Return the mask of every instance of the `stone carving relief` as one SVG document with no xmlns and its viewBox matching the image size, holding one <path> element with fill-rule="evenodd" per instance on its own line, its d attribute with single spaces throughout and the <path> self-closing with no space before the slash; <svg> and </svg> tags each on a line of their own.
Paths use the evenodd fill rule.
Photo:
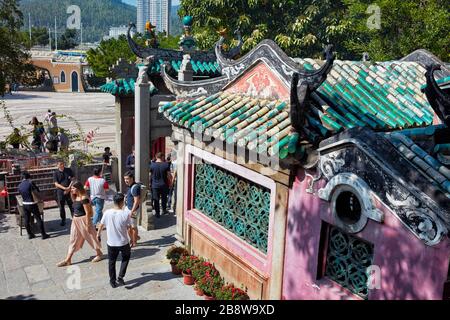
<svg viewBox="0 0 450 320">
<path fill-rule="evenodd" d="M 377 208 L 373 200 L 373 193 L 365 181 L 355 174 L 351 173 L 339 173 L 331 178 L 325 187 L 318 191 L 318 196 L 325 201 L 330 201 L 334 218 L 337 226 L 345 230 L 350 233 L 356 233 L 361 231 L 366 225 L 369 219 L 382 223 L 384 219 L 384 214 Z M 337 197 L 343 192 L 350 192 L 356 196 L 361 206 L 361 215 L 359 219 L 353 223 L 349 223 L 342 220 L 337 213 Z"/>
<path fill-rule="evenodd" d="M 322 148 L 318 167 L 320 171 L 319 176 L 323 176 L 328 182 L 325 188 L 319 190 L 318 194 L 320 198 L 328 201 L 332 200 L 333 189 L 340 185 L 346 185 L 358 192 L 364 200 L 371 194 L 376 194 L 382 202 L 388 206 L 396 217 L 417 237 L 430 246 L 438 244 L 449 231 L 445 221 L 446 213 L 426 194 L 415 186 L 410 184 L 398 177 L 389 165 L 383 161 L 379 154 L 374 153 L 376 145 L 368 146 L 369 141 L 362 142 L 356 139 L 350 139 L 346 141 L 341 140 L 338 145 L 330 145 L 335 151 L 325 153 L 327 148 Z M 371 212 L 370 204 L 360 200 L 362 207 L 366 208 L 365 212 Z M 372 143 L 381 145 L 376 138 Z M 346 230 L 357 230 L 353 227 Z M 375 213 L 374 220 L 378 221 Z M 336 150 L 340 143 L 340 148 Z"/>
<path fill-rule="evenodd" d="M 330 153 L 322 155 L 321 156 L 319 162 L 320 169 L 324 177 L 328 180 L 329 180 L 335 175 L 340 172 L 345 163 L 345 160 L 341 158 L 341 154 L 337 152 L 335 153 Z"/>
<path fill-rule="evenodd" d="M 408 195 L 405 200 L 400 200 L 388 192 L 386 192 L 386 197 L 391 206 L 399 208 L 399 213 L 407 219 L 402 219 L 402 222 L 418 237 L 428 245 L 433 245 L 438 244 L 443 236 L 449 232 L 443 223 L 436 216 L 431 210 L 423 206 L 420 201 L 411 195 Z"/>
</svg>

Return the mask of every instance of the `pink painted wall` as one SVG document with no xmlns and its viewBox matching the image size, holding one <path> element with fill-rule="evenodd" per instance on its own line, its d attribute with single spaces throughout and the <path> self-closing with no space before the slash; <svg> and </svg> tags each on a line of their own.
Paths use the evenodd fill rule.
<svg viewBox="0 0 450 320">
<path fill-rule="evenodd" d="M 276 184 L 269 178 L 234 163 L 191 145 L 186 145 L 185 162 L 185 175 L 184 202 L 185 222 L 195 227 L 200 230 L 206 235 L 218 243 L 229 253 L 236 258 L 240 259 L 249 265 L 263 277 L 270 278 L 273 249 L 273 234 L 275 207 L 275 202 Z M 270 190 L 271 196 L 271 201 L 269 223 L 267 254 L 263 253 L 235 235 L 231 232 L 194 208 L 194 166 L 192 156 L 203 159 L 228 171 L 232 172 L 249 180 Z"/>
<path fill-rule="evenodd" d="M 427 246 L 420 240 L 414 236 L 384 204 L 378 202 L 379 207 L 385 214 L 385 220 L 383 224 L 370 220 L 362 231 L 354 235 L 374 244 L 374 257 L 373 264 L 381 267 L 381 289 L 374 289 L 369 292 L 368 300 L 389 299 L 442 299 L 444 283 L 447 278 L 450 255 L 450 242 L 447 238 L 443 239 L 439 245 L 433 247 Z M 283 299 L 362 299 L 327 278 L 317 279 L 320 237 L 322 221 L 333 224 L 333 218 L 329 207 L 329 203 L 305 191 L 311 178 L 305 178 L 304 171 L 300 169 L 289 195 L 288 219 L 283 284 Z M 315 185 L 315 191 L 324 186 L 324 180 Z"/>
</svg>

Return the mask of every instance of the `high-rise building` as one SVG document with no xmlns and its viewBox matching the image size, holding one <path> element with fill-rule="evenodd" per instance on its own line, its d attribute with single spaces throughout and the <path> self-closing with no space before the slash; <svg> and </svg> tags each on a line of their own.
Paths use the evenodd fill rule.
<svg viewBox="0 0 450 320">
<path fill-rule="evenodd" d="M 148 21 L 150 17 L 149 10 L 149 0 L 137 0 L 137 24 L 136 22 L 137 32 L 144 34 L 145 30 L 145 25 L 147 21 Z"/>
<path fill-rule="evenodd" d="M 157 32 L 164 32 L 169 35 L 170 22 L 170 18 L 171 0 L 137 0 L 137 31 L 141 33 L 145 33 L 145 25 L 148 20 L 156 27 Z"/>
</svg>

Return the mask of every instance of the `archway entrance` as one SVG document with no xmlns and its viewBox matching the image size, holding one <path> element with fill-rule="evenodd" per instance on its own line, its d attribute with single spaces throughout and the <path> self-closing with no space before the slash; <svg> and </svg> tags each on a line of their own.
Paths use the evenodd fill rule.
<svg viewBox="0 0 450 320">
<path fill-rule="evenodd" d="M 79 92 L 79 88 L 78 73 L 75 71 L 73 71 L 71 75 L 71 78 L 72 92 Z"/>
</svg>

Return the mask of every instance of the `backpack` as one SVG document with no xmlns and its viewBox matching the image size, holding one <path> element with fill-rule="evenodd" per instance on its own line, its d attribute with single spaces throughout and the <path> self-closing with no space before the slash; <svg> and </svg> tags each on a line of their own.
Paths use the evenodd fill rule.
<svg viewBox="0 0 450 320">
<path fill-rule="evenodd" d="M 146 190 L 147 191 L 143 193 L 142 191 L 144 186 L 144 184 L 139 182 L 140 183 L 136 182 L 131 188 L 131 192 L 133 192 L 133 188 L 138 187 L 140 188 L 140 195 L 141 203 L 145 203 L 148 199 L 148 190 Z M 145 190 L 145 188 L 143 189 Z"/>
</svg>

